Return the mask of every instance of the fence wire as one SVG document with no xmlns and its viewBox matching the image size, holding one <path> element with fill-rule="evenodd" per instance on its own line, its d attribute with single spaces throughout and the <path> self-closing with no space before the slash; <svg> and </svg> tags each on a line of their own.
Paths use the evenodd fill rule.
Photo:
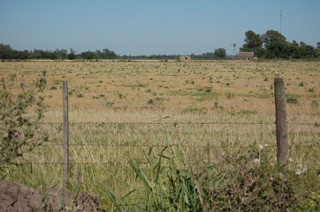
<svg viewBox="0 0 320 212">
<path fill-rule="evenodd" d="M 252 122 L 196 122 L 192 123 L 188 122 L 70 122 L 69 125 L 175 125 L 173 126 L 182 125 L 233 125 L 237 126 L 242 125 L 245 127 L 247 125 L 255 125 L 259 126 L 266 125 L 275 125 L 275 123 L 267 122 L 262 123 Z M 135 144 L 106 144 L 98 143 L 100 144 L 87 143 L 79 144 L 70 142 L 69 147 L 83 147 L 87 146 L 96 147 L 127 147 L 131 148 L 146 147 L 164 148 L 169 145 L 157 145 Z M 163 83 L 140 83 L 136 84 L 98 84 L 74 85 L 68 86 L 71 88 L 100 87 L 134 87 L 155 86 L 164 85 Z M 175 102 L 171 103 L 141 104 L 119 103 L 115 103 L 111 105 L 103 104 L 94 104 L 98 106 L 143 106 L 158 105 L 162 106 L 183 105 L 200 105 L 204 102 Z M 128 162 L 117 161 L 111 162 L 78 162 L 71 159 L 68 165 L 89 166 L 109 166 L 113 165 L 130 166 Z M 274 101 L 266 100 L 264 101 L 261 100 L 257 101 L 215 101 L 205 102 L 205 104 L 247 104 L 249 105 L 254 103 L 269 104 L 274 104 Z M 262 81 L 264 82 L 223 82 L 201 83 L 196 83 L 193 85 L 216 85 L 214 84 L 229 85 L 258 84 L 268 84 L 272 85 L 272 83 Z M 194 145 L 172 144 L 168 146 L 178 146 L 182 148 L 211 148 L 220 149 L 225 148 L 225 146 L 217 145 Z M 66 164 L 62 162 L 22 162 L 17 165 L 32 165 L 55 166 L 62 166 Z M 289 146 L 289 150 L 292 150 L 296 148 L 320 148 L 320 140 L 316 140 L 317 145 L 293 145 Z M 317 127 L 320 125 L 316 123 L 307 123 L 289 122 L 288 126 L 304 126 Z M 51 147 L 55 146 L 63 148 L 63 143 L 46 143 L 39 147 Z M 277 145 L 264 146 L 266 152 L 276 152 Z M 78 103 L 76 104 L 69 104 L 69 107 L 92 106 L 92 104 Z M 228 145 L 229 148 L 237 147 L 240 148 L 248 148 L 253 146 L 251 145 L 240 145 Z M 320 163 L 303 163 L 304 166 L 312 167 L 314 166 L 319 167 Z M 57 122 L 44 122 L 43 125 L 63 125 L 63 123 Z M 319 84 L 320 82 L 289 82 L 292 83 Z M 299 101 L 298 104 L 307 104 L 314 103 L 314 101 Z M 48 107 L 64 107 L 60 104 L 48 104 Z M 149 165 L 149 162 L 138 162 L 137 165 Z M 181 83 L 181 85 L 191 85 L 194 83 Z M 299 163 L 293 162 L 288 163 L 294 165 L 299 165 Z M 11 86 L 11 88 L 20 88 L 20 86 Z M 105 96 L 118 95 L 116 94 L 106 94 Z M 174 84 L 166 83 L 165 85 L 178 85 Z M 98 94 L 88 93 L 91 95 L 96 95 Z M 28 86 L 24 87 L 28 89 Z"/>
</svg>

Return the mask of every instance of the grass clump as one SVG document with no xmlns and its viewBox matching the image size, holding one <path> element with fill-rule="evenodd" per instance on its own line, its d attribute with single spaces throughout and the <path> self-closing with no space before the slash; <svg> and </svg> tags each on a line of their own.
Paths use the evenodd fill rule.
<svg viewBox="0 0 320 212">
<path fill-rule="evenodd" d="M 297 98 L 292 97 L 288 97 L 290 98 L 287 98 L 286 102 L 289 103 L 297 104 L 298 102 Z"/>
<path fill-rule="evenodd" d="M 182 110 L 182 114 L 188 113 L 202 115 L 200 114 L 205 114 L 203 115 L 207 114 L 208 110 L 208 108 L 204 107 L 189 107 L 187 108 L 186 108 Z"/>
<path fill-rule="evenodd" d="M 319 104 L 316 100 L 313 100 L 311 104 L 311 107 L 314 108 L 318 108 Z"/>
<path fill-rule="evenodd" d="M 165 151 L 168 147 L 163 148 L 159 153 L 155 153 L 152 146 L 145 155 L 148 162 L 147 166 L 140 165 L 133 160 L 129 159 L 129 164 L 142 184 L 142 188 L 136 189 L 130 185 L 130 191 L 122 197 L 117 196 L 114 192 L 108 189 L 108 196 L 118 210 L 173 211 L 261 211 L 311 210 L 314 211 L 320 209 L 320 195 L 318 194 L 319 186 L 317 182 L 318 174 L 314 172 L 300 171 L 291 171 L 284 169 L 283 165 L 270 162 L 270 156 L 267 151 L 262 151 L 262 148 L 258 149 L 251 147 L 246 151 L 239 150 L 220 155 L 222 160 L 215 163 L 210 163 L 205 160 L 191 161 L 183 160 L 183 156 L 175 158 L 166 156 Z M 137 202 L 126 202 L 127 197 L 138 192 L 142 198 Z"/>
</svg>

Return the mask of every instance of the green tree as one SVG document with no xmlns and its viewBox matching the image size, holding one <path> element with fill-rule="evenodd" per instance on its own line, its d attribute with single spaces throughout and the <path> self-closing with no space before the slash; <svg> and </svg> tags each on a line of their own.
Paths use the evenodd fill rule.
<svg viewBox="0 0 320 212">
<path fill-rule="evenodd" d="M 109 50 L 109 49 L 106 48 L 102 50 L 103 52 L 104 58 L 107 59 L 116 59 L 117 58 L 117 54 L 116 56 L 115 52 Z"/>
<path fill-rule="evenodd" d="M 13 58 L 11 59 L 20 59 L 24 60 L 28 58 L 29 56 L 29 55 L 28 51 L 24 50 L 26 51 L 19 51 L 15 50 L 13 51 L 14 55 L 13 53 Z"/>
<path fill-rule="evenodd" d="M 317 48 L 316 50 L 315 57 L 320 58 L 320 48 Z"/>
<path fill-rule="evenodd" d="M 218 48 L 217 50 L 216 48 L 214 54 L 217 58 L 221 59 L 225 59 L 227 55 L 226 54 L 226 50 L 223 48 Z"/>
<path fill-rule="evenodd" d="M 56 53 L 54 52 L 47 52 L 46 54 L 48 55 L 46 57 L 51 59 L 52 60 L 59 58 L 58 57 Z"/>
<path fill-rule="evenodd" d="M 87 52 L 82 52 L 81 54 L 82 58 L 90 60 L 93 59 L 97 58 L 96 53 L 91 51 L 85 51 Z"/>
<path fill-rule="evenodd" d="M 320 42 L 317 42 L 316 54 L 315 52 L 316 57 L 318 57 L 319 59 L 320 55 Z"/>
<path fill-rule="evenodd" d="M 307 45 L 305 42 L 301 41 L 300 43 L 300 47 L 306 47 Z"/>
<path fill-rule="evenodd" d="M 11 59 L 12 57 L 12 55 L 13 51 L 11 50 L 2 50 L 4 51 L 0 51 L 0 59 Z"/>
<path fill-rule="evenodd" d="M 240 51 L 245 52 L 251 52 L 253 51 L 255 56 L 260 57 L 258 58 L 265 57 L 266 52 L 265 51 L 262 47 L 263 42 L 261 37 L 260 35 L 255 33 L 251 30 L 250 30 L 245 33 L 245 37 L 244 41 L 247 43 L 244 43 L 242 48 L 240 48 Z"/>
<path fill-rule="evenodd" d="M 288 52 L 289 58 L 299 58 L 300 56 L 299 44 L 294 40 L 292 43 L 287 44 L 288 46 L 287 45 L 288 49 Z"/>
<path fill-rule="evenodd" d="M 60 49 L 62 50 L 56 49 L 55 51 L 55 55 L 56 54 L 58 59 L 62 59 L 62 60 L 67 58 L 67 56 L 68 54 L 66 49 Z"/>
<path fill-rule="evenodd" d="M 250 30 L 245 33 L 246 38 L 243 40 L 247 43 L 243 44 L 243 48 L 247 48 L 252 49 L 261 48 L 263 43 L 263 42 L 260 35 L 259 34 L 255 34 L 252 30 Z"/>
<path fill-rule="evenodd" d="M 300 46 L 299 51 L 300 49 L 300 56 L 304 58 L 313 58 L 317 56 L 317 52 L 315 48 L 313 46 L 309 45 L 302 45 L 304 46 Z"/>
<path fill-rule="evenodd" d="M 2 51 L 13 50 L 9 44 L 5 45 L 5 44 L 0 43 L 0 51 Z"/>
<path fill-rule="evenodd" d="M 69 60 L 77 59 L 76 58 L 75 52 L 77 52 L 71 48 L 70 47 L 70 52 L 67 57 L 68 57 Z"/>
<path fill-rule="evenodd" d="M 289 52 L 288 45 L 286 43 L 280 42 L 272 42 L 268 47 L 268 57 L 271 58 L 288 58 Z"/>
<path fill-rule="evenodd" d="M 271 44 L 275 42 L 284 43 L 286 42 L 286 37 L 285 37 L 280 33 L 278 31 L 272 30 L 268 30 L 266 33 L 261 36 L 263 42 L 266 48 L 268 49 Z"/>
<path fill-rule="evenodd" d="M 13 55 L 13 50 L 8 43 L 7 45 L 5 44 L 0 43 L 0 59 L 12 59 Z"/>
<path fill-rule="evenodd" d="M 259 58 L 266 58 L 267 57 L 267 53 L 268 53 L 267 49 L 263 48 L 258 48 L 254 50 L 254 55 Z"/>
<path fill-rule="evenodd" d="M 297 40 L 293 40 L 292 42 L 292 46 L 293 45 L 297 47 L 299 47 L 299 44 L 295 41 Z"/>
</svg>

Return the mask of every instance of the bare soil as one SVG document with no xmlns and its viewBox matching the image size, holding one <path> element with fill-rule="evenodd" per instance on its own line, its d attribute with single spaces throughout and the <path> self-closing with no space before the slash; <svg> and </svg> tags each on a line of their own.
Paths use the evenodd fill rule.
<svg viewBox="0 0 320 212">
<path fill-rule="evenodd" d="M 72 192 L 68 190 L 55 188 L 45 189 L 42 191 L 27 187 L 18 183 L 5 181 L 0 181 L 0 211 L 21 211 L 25 212 L 30 211 L 66 211 L 70 210 L 75 211 L 95 211 L 100 209 L 99 197 L 91 193 L 77 192 Z"/>
</svg>

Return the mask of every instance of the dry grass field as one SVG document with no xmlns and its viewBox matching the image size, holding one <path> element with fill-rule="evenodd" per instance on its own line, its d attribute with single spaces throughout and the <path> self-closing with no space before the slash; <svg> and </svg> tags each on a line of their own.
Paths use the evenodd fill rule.
<svg viewBox="0 0 320 212">
<path fill-rule="evenodd" d="M 67 80 L 69 91 L 70 150 L 71 169 L 70 178 L 70 188 L 75 189 L 80 183 L 82 190 L 91 191 L 103 196 L 102 183 L 120 193 L 126 193 L 125 185 L 119 183 L 119 179 L 126 180 L 138 188 L 133 172 L 129 170 L 127 160 L 131 158 L 141 164 L 146 163 L 144 155 L 152 145 L 157 152 L 169 144 L 168 157 L 181 157 L 187 164 L 196 163 L 197 159 L 219 162 L 219 155 L 224 154 L 224 149 L 243 149 L 264 145 L 266 151 L 275 157 L 276 153 L 274 92 L 273 88 L 274 78 L 279 77 L 284 79 L 286 89 L 291 169 L 302 165 L 312 169 L 319 169 L 320 163 L 319 159 L 320 137 L 319 129 L 320 121 L 320 62 L 312 61 L 287 61 L 283 60 L 263 61 L 188 61 L 184 62 L 168 61 L 134 61 L 126 62 L 116 61 L 79 62 L 65 61 L 4 62 L 0 64 L 0 77 L 15 77 L 15 83 L 11 89 L 18 92 L 20 88 L 19 82 L 24 81 L 26 86 L 41 76 L 41 71 L 46 70 L 47 87 L 44 94 L 47 107 L 42 130 L 49 131 L 51 141 L 18 161 L 29 164 L 14 169 L 9 172 L 6 179 L 19 182 L 34 187 L 50 186 L 56 184 L 62 185 L 62 128 L 62 82 Z"/>
</svg>

